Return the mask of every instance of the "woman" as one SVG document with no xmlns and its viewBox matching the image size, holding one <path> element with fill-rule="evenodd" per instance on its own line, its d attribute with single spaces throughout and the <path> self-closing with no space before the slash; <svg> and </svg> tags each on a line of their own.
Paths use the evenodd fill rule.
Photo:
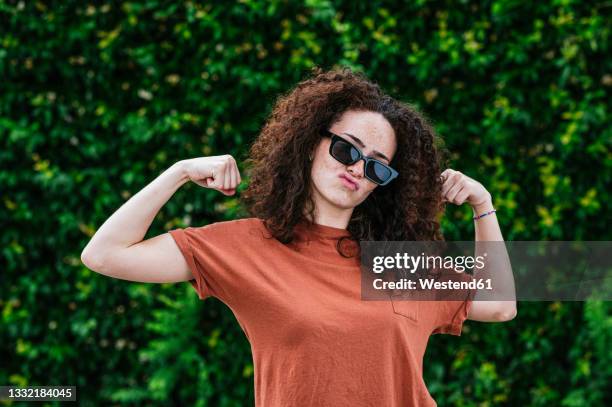
<svg viewBox="0 0 612 407">
<path fill-rule="evenodd" d="M 475 215 L 488 214 L 476 220 L 476 240 L 503 240 L 488 191 L 480 183 L 450 168 L 440 174 L 440 158 L 433 129 L 415 109 L 388 96 L 364 76 L 345 68 L 316 73 L 279 99 L 261 133 L 250 149 L 249 167 L 250 183 L 241 198 L 252 217 L 197 227 L 180 228 L 144 241 L 145 233 L 159 210 L 180 186 L 189 181 L 232 195 L 242 180 L 234 159 L 228 155 L 189 159 L 178 162 L 126 202 L 100 228 L 83 251 L 82 260 L 88 267 L 102 274 L 127 280 L 156 283 L 190 281 L 201 300 L 213 295 L 230 307 L 251 344 L 255 371 L 255 397 L 257 406 L 436 406 L 422 378 L 422 361 L 429 335 L 439 332 L 460 335 L 463 320 L 502 321 L 512 319 L 517 311 L 513 301 L 436 301 L 423 306 L 417 301 L 360 301 L 359 240 L 442 240 L 437 218 L 445 202 L 471 204 Z"/>
</svg>

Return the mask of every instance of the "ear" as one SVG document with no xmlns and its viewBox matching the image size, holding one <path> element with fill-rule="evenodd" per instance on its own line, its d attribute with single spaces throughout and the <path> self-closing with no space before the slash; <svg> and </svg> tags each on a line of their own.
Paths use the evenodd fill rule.
<svg viewBox="0 0 612 407">
<path fill-rule="evenodd" d="M 313 161 L 317 148 L 317 146 L 313 146 L 315 147 L 312 147 L 309 153 L 309 161 Z"/>
</svg>

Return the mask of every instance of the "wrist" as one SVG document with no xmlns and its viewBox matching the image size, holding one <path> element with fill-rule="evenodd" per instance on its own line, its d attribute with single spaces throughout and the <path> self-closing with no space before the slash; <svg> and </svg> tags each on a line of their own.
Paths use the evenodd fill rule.
<svg viewBox="0 0 612 407">
<path fill-rule="evenodd" d="M 494 209 L 492 202 L 491 196 L 488 197 L 488 198 L 478 204 L 472 205 L 472 210 L 473 208 L 474 215 L 478 215 L 482 213 L 490 211 Z"/>
</svg>

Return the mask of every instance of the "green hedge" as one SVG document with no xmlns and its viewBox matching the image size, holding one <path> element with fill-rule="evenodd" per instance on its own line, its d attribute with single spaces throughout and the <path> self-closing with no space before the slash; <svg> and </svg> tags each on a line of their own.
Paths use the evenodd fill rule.
<svg viewBox="0 0 612 407">
<path fill-rule="evenodd" d="M 0 2 L 0 179 L 2 226 L 2 263 L 0 347 L 0 385 L 76 385 L 81 406 L 106 404 L 242 406 L 253 402 L 253 371 L 249 345 L 229 309 L 215 299 L 201 302 L 188 284 L 141 284 L 108 278 L 88 270 L 79 260 L 80 252 L 96 229 L 126 200 L 174 162 L 190 157 L 230 153 L 242 160 L 250 142 L 257 136 L 277 95 L 288 90 L 315 66 L 347 65 L 363 71 L 396 98 L 415 103 L 430 118 L 452 154 L 453 166 L 483 183 L 492 194 L 506 240 L 610 240 L 611 133 L 609 111 L 611 78 L 610 3 L 566 0 L 530 3 L 507 0 L 480 2 L 305 1 L 168 2 L 152 1 L 90 5 L 80 2 Z M 610 405 L 612 315 L 610 303 L 520 303 L 517 319 L 501 324 L 466 322 L 462 337 L 432 336 L 424 365 L 425 380 L 439 405 L 468 406 L 509 405 L 554 406 Z M 180 189 L 159 214 L 145 238 L 176 228 L 235 218 L 242 213 L 235 198 L 189 184 Z M 443 226 L 447 240 L 473 239 L 470 208 L 449 207 Z"/>
</svg>

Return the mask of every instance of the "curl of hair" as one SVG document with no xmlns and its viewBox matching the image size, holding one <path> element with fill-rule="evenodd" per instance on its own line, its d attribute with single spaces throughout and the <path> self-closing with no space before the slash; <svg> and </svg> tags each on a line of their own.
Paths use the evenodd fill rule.
<svg viewBox="0 0 612 407">
<path fill-rule="evenodd" d="M 438 218 L 443 208 L 441 193 L 442 188 L 441 167 L 445 151 L 442 143 L 425 117 L 411 104 L 399 101 L 386 94 L 363 74 L 344 67 L 324 71 L 318 67 L 313 69 L 310 77 L 300 82 L 292 89 L 278 98 L 259 136 L 250 147 L 249 156 L 246 161 L 246 173 L 250 180 L 247 188 L 241 196 L 241 201 L 251 216 L 261 218 L 273 237 L 284 243 L 294 240 L 293 229 L 307 212 L 313 220 L 314 204 L 310 192 L 312 162 L 308 158 L 321 140 L 320 130 L 331 127 L 348 110 L 379 112 L 388 120 L 396 135 L 397 149 L 390 164 L 400 175 L 385 187 L 378 187 L 354 210 L 347 228 L 353 240 L 443 240 Z"/>
</svg>

